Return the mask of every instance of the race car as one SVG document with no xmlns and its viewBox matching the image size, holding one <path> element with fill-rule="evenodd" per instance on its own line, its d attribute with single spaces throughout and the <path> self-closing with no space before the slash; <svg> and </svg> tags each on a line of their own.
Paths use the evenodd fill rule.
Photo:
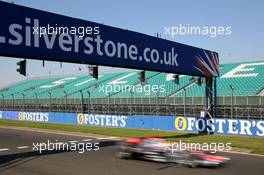
<svg viewBox="0 0 264 175">
<path fill-rule="evenodd" d="M 189 166 L 192 167 L 202 166 L 207 167 L 218 167 L 227 164 L 230 160 L 230 158 L 222 156 L 212 155 L 207 153 L 203 151 L 186 151 L 188 152 L 186 155 L 185 159 L 184 164 Z"/>
<path fill-rule="evenodd" d="M 159 162 L 168 162 L 169 160 L 169 150 L 165 150 L 168 146 L 168 142 L 165 142 L 164 139 L 151 137 L 146 137 L 148 138 L 130 138 L 121 143 L 119 150 L 117 154 L 117 157 L 122 158 L 138 158 L 156 161 Z"/>
<path fill-rule="evenodd" d="M 145 138 L 130 138 L 123 141 L 120 145 L 120 147 L 117 153 L 117 157 L 122 158 L 137 158 L 154 161 L 161 162 L 167 162 L 176 163 L 189 166 L 190 167 L 204 166 L 209 167 L 215 167 L 223 165 L 227 163 L 230 159 L 226 157 L 213 155 L 207 153 L 203 151 L 197 150 L 172 150 L 171 143 L 164 140 L 164 139 L 157 137 L 147 137 Z"/>
</svg>

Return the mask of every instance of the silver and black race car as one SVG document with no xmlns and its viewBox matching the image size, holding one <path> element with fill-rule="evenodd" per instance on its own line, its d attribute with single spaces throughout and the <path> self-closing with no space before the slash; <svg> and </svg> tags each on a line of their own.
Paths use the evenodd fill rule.
<svg viewBox="0 0 264 175">
<path fill-rule="evenodd" d="M 215 167 L 223 165 L 227 163 L 231 159 L 226 157 L 213 155 L 207 153 L 203 151 L 195 150 L 172 150 L 170 142 L 168 142 L 161 138 L 153 137 L 149 137 L 145 138 L 130 138 L 123 141 L 120 145 L 120 147 L 117 153 L 117 157 L 129 159 L 130 158 L 137 158 L 142 159 L 159 162 L 168 162 L 181 164 L 186 165 L 190 167 L 204 166 L 209 167 Z"/>
<path fill-rule="evenodd" d="M 140 138 L 142 139 L 136 138 L 130 138 L 121 143 L 117 156 L 120 158 L 138 158 L 156 161 L 161 162 L 168 162 L 169 160 L 169 150 L 166 150 L 167 144 L 163 139 L 157 138 Z"/>
</svg>

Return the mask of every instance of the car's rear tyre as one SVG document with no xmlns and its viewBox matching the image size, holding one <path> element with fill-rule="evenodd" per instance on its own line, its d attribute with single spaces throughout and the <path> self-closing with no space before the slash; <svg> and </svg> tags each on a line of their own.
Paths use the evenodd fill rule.
<svg viewBox="0 0 264 175">
<path fill-rule="evenodd" d="M 188 167 L 193 168 L 195 168 L 199 165 L 198 164 L 192 161 L 188 160 L 186 160 L 184 164 Z"/>
</svg>

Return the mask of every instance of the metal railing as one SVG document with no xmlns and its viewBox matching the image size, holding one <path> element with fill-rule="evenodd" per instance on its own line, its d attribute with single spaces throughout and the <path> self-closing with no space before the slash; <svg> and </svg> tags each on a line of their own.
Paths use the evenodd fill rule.
<svg viewBox="0 0 264 175">
<path fill-rule="evenodd" d="M 53 112 L 62 112 L 85 113 L 109 114 L 128 115 L 170 115 L 193 116 L 199 116 L 200 112 L 204 110 L 204 97 L 186 97 L 184 101 L 184 97 L 140 97 L 118 98 L 109 97 L 105 98 L 71 98 L 69 95 L 64 98 L 59 98 L 37 99 L 39 98 L 31 99 L 0 99 L 0 110 L 33 111 L 37 111 L 42 112 L 46 111 Z M 220 117 L 249 118 L 258 118 L 262 119 L 264 116 L 264 96 L 249 96 L 245 97 L 239 96 L 230 97 L 226 96 L 224 97 L 218 97 L 217 115 Z"/>
</svg>

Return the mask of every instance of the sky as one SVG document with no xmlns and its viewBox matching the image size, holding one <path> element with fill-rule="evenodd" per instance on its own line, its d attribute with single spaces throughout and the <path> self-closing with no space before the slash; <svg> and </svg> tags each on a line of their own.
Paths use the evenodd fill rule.
<svg viewBox="0 0 264 175">
<path fill-rule="evenodd" d="M 149 0 L 80 0 L 47 0 L 43 1 L 31 0 L 13 0 L 14 3 L 20 5 L 77 18 L 100 23 L 116 27 L 130 30 L 150 35 L 155 35 L 155 33 L 160 33 L 162 38 L 197 47 L 215 51 L 219 53 L 220 63 L 240 62 L 258 60 L 264 60 L 264 13 L 263 9 L 264 5 L 264 1 L 260 0 L 223 0 L 219 1 L 205 0 L 161 0 L 157 1 Z M 26 78 L 20 75 L 16 71 L 17 67 L 16 63 L 22 59 L 4 57 L 0 57 L 0 87 L 4 87 L 8 85 L 28 78 L 46 76 L 52 76 L 74 74 L 88 74 L 88 70 L 86 65 L 63 63 L 61 69 L 60 63 L 54 62 L 46 62 L 44 68 L 41 61 L 28 60 L 28 75 Z M 172 37 L 165 34 L 165 27 L 180 25 L 187 26 L 211 27 L 209 26 L 226 27 L 231 26 L 231 34 L 212 37 L 208 35 L 179 35 Z M 107 67 L 99 67 L 100 73 L 127 71 L 132 70 Z M 2 16 L 0 20 L 4 20 Z"/>
</svg>

